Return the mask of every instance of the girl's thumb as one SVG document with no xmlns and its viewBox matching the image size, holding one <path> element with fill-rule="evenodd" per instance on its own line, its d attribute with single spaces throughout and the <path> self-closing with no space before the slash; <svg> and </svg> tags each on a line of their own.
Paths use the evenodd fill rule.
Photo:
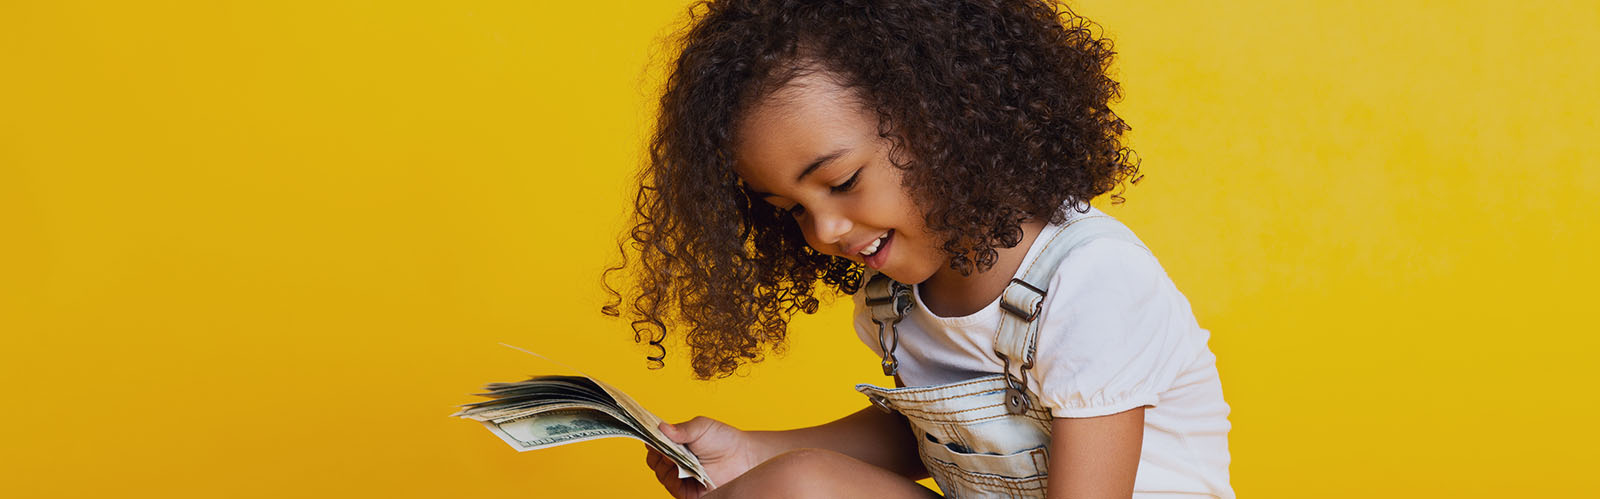
<svg viewBox="0 0 1600 499">
<path fill-rule="evenodd" d="M 659 430 L 673 441 L 677 443 L 685 443 L 682 441 L 683 437 L 682 432 L 675 426 L 666 422 L 662 422 L 659 426 Z"/>
<path fill-rule="evenodd" d="M 713 428 L 717 422 L 709 418 L 697 415 L 695 418 L 676 424 L 667 423 L 663 421 L 660 427 L 663 433 L 676 443 L 685 444 L 699 439 L 705 436 L 707 432 Z"/>
</svg>

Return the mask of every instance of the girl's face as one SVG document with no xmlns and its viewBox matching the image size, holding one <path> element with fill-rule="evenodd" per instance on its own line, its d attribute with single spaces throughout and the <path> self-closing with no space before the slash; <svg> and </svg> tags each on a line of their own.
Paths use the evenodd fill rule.
<svg viewBox="0 0 1600 499">
<path fill-rule="evenodd" d="M 947 266 L 948 257 L 925 227 L 923 215 L 901 184 L 902 172 L 888 161 L 889 143 L 877 135 L 878 118 L 855 101 L 853 92 L 834 83 L 826 73 L 819 71 L 797 77 L 750 110 L 737 131 L 734 168 L 753 196 L 790 213 L 811 247 L 822 253 L 861 262 L 902 283 L 919 284 Z"/>
</svg>

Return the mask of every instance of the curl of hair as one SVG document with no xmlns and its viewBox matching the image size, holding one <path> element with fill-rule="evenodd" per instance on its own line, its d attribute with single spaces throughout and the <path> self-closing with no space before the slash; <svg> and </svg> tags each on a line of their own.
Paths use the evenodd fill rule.
<svg viewBox="0 0 1600 499">
<path fill-rule="evenodd" d="M 851 261 L 822 254 L 808 247 L 797 224 L 765 202 L 748 198 L 734 171 L 731 149 L 742 113 L 804 70 L 821 69 L 834 75 L 879 117 L 879 134 L 891 142 L 890 157 L 925 216 L 928 229 L 943 239 L 951 268 L 965 274 L 989 269 L 997 259 L 996 248 L 1011 248 L 1021 241 L 1020 223 L 1031 218 L 1062 222 L 1068 209 L 1087 210 L 1087 201 L 1138 179 L 1138 158 L 1121 142 L 1129 126 L 1108 107 L 1122 95 L 1109 73 L 1114 54 L 1111 41 L 1094 33 L 1095 24 L 1054 2 L 1031 0 L 718 0 L 693 5 L 659 101 L 660 109 L 634 204 L 635 222 L 620 248 L 623 260 L 601 277 L 612 299 L 601 311 L 630 318 L 636 341 L 653 346 L 652 368 L 664 365 L 668 331 L 681 332 L 696 378 L 725 377 L 783 347 L 789 318 L 797 311 L 816 311 L 818 282 L 841 293 L 854 293 L 862 284 L 863 269 Z M 613 272 L 631 268 L 632 290 L 626 297 L 609 283 Z M 638 253 L 630 265 L 628 248 Z"/>
</svg>

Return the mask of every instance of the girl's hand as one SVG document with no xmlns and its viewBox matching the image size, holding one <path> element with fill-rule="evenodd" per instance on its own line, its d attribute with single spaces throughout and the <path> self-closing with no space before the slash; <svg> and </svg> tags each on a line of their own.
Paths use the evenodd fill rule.
<svg viewBox="0 0 1600 499">
<path fill-rule="evenodd" d="M 714 482 L 719 485 L 727 483 L 765 460 L 751 434 L 710 418 L 698 416 L 690 420 L 676 425 L 664 423 L 658 428 L 673 441 L 685 445 L 695 454 Z M 676 463 L 647 446 L 646 461 L 662 485 L 677 499 L 695 499 L 710 491 L 693 478 L 679 479 Z"/>
</svg>

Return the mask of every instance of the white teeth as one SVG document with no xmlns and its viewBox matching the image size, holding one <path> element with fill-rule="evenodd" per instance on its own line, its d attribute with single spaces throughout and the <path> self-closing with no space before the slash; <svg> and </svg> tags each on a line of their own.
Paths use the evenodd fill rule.
<svg viewBox="0 0 1600 499">
<path fill-rule="evenodd" d="M 872 244 L 860 253 L 861 255 L 866 256 L 870 256 L 876 253 L 879 248 L 881 244 L 881 240 L 875 240 Z"/>
<path fill-rule="evenodd" d="M 876 253 L 884 241 L 885 241 L 889 233 L 886 233 L 872 242 L 867 248 L 859 253 L 863 256 L 871 256 Z"/>
</svg>

